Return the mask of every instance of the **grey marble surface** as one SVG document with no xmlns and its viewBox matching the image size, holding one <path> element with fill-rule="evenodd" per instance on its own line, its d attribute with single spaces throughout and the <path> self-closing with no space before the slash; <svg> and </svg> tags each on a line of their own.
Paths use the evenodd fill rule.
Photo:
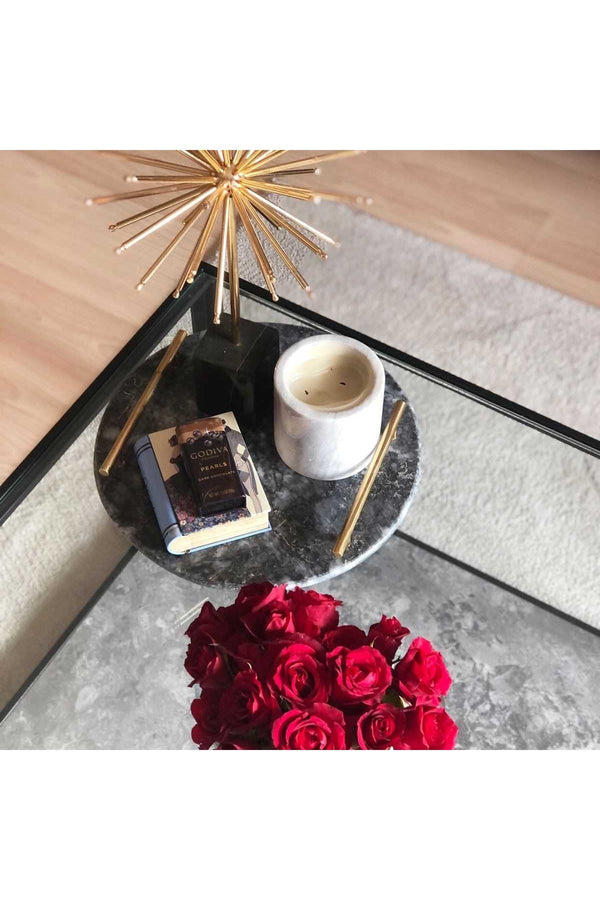
<svg viewBox="0 0 600 900">
<path fill-rule="evenodd" d="M 394 535 L 383 548 L 359 567 L 322 586 L 344 601 L 341 620 L 366 626 L 383 613 L 396 615 L 416 635 L 426 636 L 444 654 L 454 681 L 445 705 L 458 724 L 460 749 L 600 748 L 600 637 Z M 232 602 L 232 592 L 201 588 L 176 577 L 137 553 L 0 727 L 0 749 L 195 749 L 189 737 L 192 724 L 189 707 L 193 695 L 183 664 L 186 647 L 184 616 L 207 597 L 216 604 Z"/>
<path fill-rule="evenodd" d="M 419 480 L 421 451 L 416 420 L 410 403 L 392 376 L 387 373 L 383 417 L 386 422 L 397 399 L 408 401 L 397 438 L 390 447 L 343 560 L 333 557 L 331 552 L 364 473 L 339 481 L 317 481 L 297 474 L 281 461 L 274 446 L 272 420 L 260 427 L 243 427 L 243 433 L 272 509 L 271 532 L 182 556 L 167 553 L 132 449 L 136 440 L 142 435 L 198 417 L 192 369 L 192 354 L 201 337 L 190 335 L 161 379 L 151 401 L 142 414 L 109 478 L 96 474 L 97 487 L 106 510 L 131 543 L 159 565 L 180 576 L 199 584 L 235 587 L 251 581 L 291 582 L 308 585 L 352 568 L 378 549 L 398 528 L 409 507 Z M 158 362 L 154 355 L 135 371 L 109 403 L 98 430 L 94 461 L 96 472 Z M 299 325 L 278 325 L 282 352 L 292 343 L 317 332 Z"/>
</svg>

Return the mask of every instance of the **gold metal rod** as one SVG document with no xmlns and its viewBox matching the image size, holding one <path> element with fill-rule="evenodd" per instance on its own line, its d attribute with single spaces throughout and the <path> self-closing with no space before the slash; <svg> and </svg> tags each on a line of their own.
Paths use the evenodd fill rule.
<svg viewBox="0 0 600 900">
<path fill-rule="evenodd" d="M 231 159 L 230 150 L 221 150 L 223 158 L 222 161 L 223 162 L 225 166 L 229 166 L 231 163 Z M 217 151 L 218 154 L 220 151 Z"/>
<path fill-rule="evenodd" d="M 141 290 L 144 284 L 146 284 L 187 233 L 203 212 L 205 207 L 201 204 L 184 223 L 182 227 L 142 277 L 136 287 L 137 290 Z"/>
<path fill-rule="evenodd" d="M 188 264 L 185 266 L 177 284 L 177 285 L 172 294 L 173 298 L 177 299 L 186 283 L 188 276 L 190 262 L 188 259 Z"/>
<path fill-rule="evenodd" d="M 243 168 L 247 168 L 260 156 L 265 153 L 267 153 L 270 151 L 258 150 L 250 150 L 247 155 L 243 162 Z"/>
<path fill-rule="evenodd" d="M 184 193 L 173 199 L 167 200 L 162 203 L 133 215 L 114 224 L 108 226 L 110 231 L 114 231 L 128 226 L 146 218 L 164 211 L 177 205 L 185 203 L 187 200 L 201 192 L 199 188 Z"/>
<path fill-rule="evenodd" d="M 230 306 L 232 325 L 232 340 L 235 346 L 240 344 L 240 308 L 239 279 L 237 251 L 236 216 L 235 205 L 231 196 L 226 199 L 229 206 L 228 260 L 229 282 Z"/>
<path fill-rule="evenodd" d="M 235 150 L 232 163 L 234 166 L 238 165 L 246 154 L 246 150 Z"/>
<path fill-rule="evenodd" d="M 175 219 L 204 200 L 213 193 L 215 192 L 216 188 L 212 187 L 192 198 L 181 206 L 172 211 L 133 236 L 118 247 L 116 253 L 122 252 L 149 235 Z"/>
<path fill-rule="evenodd" d="M 316 204 L 322 200 L 342 203 L 350 205 L 371 205 L 373 201 L 371 197 L 363 196 L 356 196 L 339 193 L 323 192 L 319 190 L 313 191 L 313 200 Z"/>
<path fill-rule="evenodd" d="M 282 228 L 280 218 L 275 218 L 276 214 L 272 212 L 266 207 L 260 208 L 256 205 L 256 211 L 267 220 L 272 226 L 278 230 Z M 245 190 L 239 192 L 252 204 L 254 204 L 254 199 L 249 195 L 252 193 Z"/>
<path fill-rule="evenodd" d="M 300 285 L 307 293 L 311 294 L 310 287 L 300 272 L 294 264 L 286 252 L 263 222 L 249 200 L 242 196 L 242 199 L 246 207 L 248 213 L 257 224 L 273 248 L 280 257 L 290 272 Z"/>
<path fill-rule="evenodd" d="M 260 242 L 246 212 L 245 208 L 238 191 L 233 196 L 241 219 L 255 254 L 266 285 L 274 301 L 278 299 L 275 289 L 274 282 L 274 276 L 271 267 Z"/>
<path fill-rule="evenodd" d="M 178 150 L 176 151 L 187 159 L 193 161 L 196 166 L 206 173 L 214 173 L 214 170 L 212 166 L 208 166 L 204 160 L 196 154 L 196 151 L 182 150 Z"/>
<path fill-rule="evenodd" d="M 262 198 L 250 190 L 248 194 L 252 196 L 252 203 L 256 208 L 269 214 L 275 221 L 289 232 L 308 248 L 322 259 L 327 259 L 327 254 L 316 244 L 311 239 L 307 237 L 294 225 L 285 218 L 282 210 Z"/>
<path fill-rule="evenodd" d="M 243 166 L 247 165 L 248 161 L 254 152 L 254 150 L 242 150 L 242 154 L 238 160 L 237 168 L 239 169 Z"/>
<path fill-rule="evenodd" d="M 339 243 L 330 237 L 302 220 L 301 220 L 284 209 L 279 207 L 267 198 L 257 194 L 252 190 L 248 188 L 248 194 L 254 198 L 259 200 L 273 211 L 291 222 L 322 240 L 334 246 L 339 246 Z"/>
<path fill-rule="evenodd" d="M 322 172 L 319 168 L 314 167 L 312 168 L 300 168 L 287 170 L 280 169 L 268 174 L 271 179 L 279 176 L 283 177 L 293 175 L 309 175 L 313 174 L 317 175 Z M 247 177 L 258 177 L 264 174 L 260 171 L 248 175 Z"/>
<path fill-rule="evenodd" d="M 112 195 L 85 199 L 86 205 L 96 205 L 125 200 L 155 195 L 184 190 L 185 189 L 179 184 L 175 185 L 166 185 L 154 187 Z"/>
<path fill-rule="evenodd" d="M 226 264 L 226 256 L 228 233 L 229 204 L 224 196 L 225 202 L 221 204 L 222 209 L 221 235 L 220 239 L 216 286 L 214 302 L 213 319 L 214 324 L 220 324 L 223 302 L 224 275 Z"/>
<path fill-rule="evenodd" d="M 187 335 L 184 330 L 179 330 L 163 355 L 153 375 L 138 400 L 101 466 L 99 470 L 101 475 L 108 476 L 113 465 L 138 418 L 151 398 L 163 372 L 173 359 Z"/>
<path fill-rule="evenodd" d="M 338 557 L 343 557 L 351 539 L 352 534 L 373 485 L 375 479 L 391 443 L 395 439 L 398 426 L 406 408 L 406 403 L 402 401 L 397 401 L 393 408 L 391 416 L 380 438 L 340 533 L 333 548 L 333 556 Z"/>
<path fill-rule="evenodd" d="M 276 157 L 286 153 L 288 151 L 282 150 L 266 150 L 260 152 L 258 156 L 253 160 L 252 165 L 255 166 L 270 160 Z"/>
<path fill-rule="evenodd" d="M 274 274 L 272 268 L 263 248 L 253 227 L 246 211 L 245 199 L 242 191 L 237 191 L 234 195 L 234 200 L 260 267 L 268 289 L 271 293 L 274 300 L 278 299 L 274 286 Z"/>
<path fill-rule="evenodd" d="M 265 191 L 303 200 L 309 200 L 313 199 L 313 193 L 311 190 L 295 186 L 282 185 L 258 180 L 243 175 L 241 184 L 258 191 Z"/>
<path fill-rule="evenodd" d="M 257 209 L 258 213 L 278 231 L 282 230 L 281 229 L 281 225 L 276 222 L 274 218 L 271 217 L 271 214 L 266 212 L 266 209 Z M 243 195 L 249 199 L 248 195 L 245 191 Z"/>
<path fill-rule="evenodd" d="M 194 168 L 180 164 L 170 162 L 165 160 L 148 157 L 134 153 L 130 153 L 123 151 L 99 151 L 105 155 L 116 156 L 130 160 L 144 165 L 176 171 L 183 173 L 194 174 L 198 174 L 198 168 Z"/>
<path fill-rule="evenodd" d="M 247 164 L 247 168 L 253 170 L 259 167 L 259 169 L 280 156 L 288 152 L 285 150 L 278 150 L 274 151 L 262 151 Z"/>
<path fill-rule="evenodd" d="M 134 183 L 141 182 L 162 182 L 170 184 L 175 184 L 179 183 L 186 184 L 196 184 L 215 183 L 216 179 L 213 175 L 205 175 L 200 172 L 196 175 L 138 175 L 128 176 L 127 180 Z"/>
<path fill-rule="evenodd" d="M 213 229 L 223 198 L 223 192 L 219 192 L 214 201 L 203 230 L 200 235 L 190 258 L 186 275 L 185 281 L 192 282 L 200 265 Z"/>
<path fill-rule="evenodd" d="M 218 174 L 221 174 L 221 168 L 216 159 L 212 156 L 208 150 L 190 150 L 189 153 L 204 162 L 208 164 L 209 168 Z"/>
<path fill-rule="evenodd" d="M 279 170 L 285 170 L 300 166 L 320 165 L 321 163 L 356 155 L 366 152 L 361 150 L 346 150 L 328 153 L 297 159 L 287 163 L 279 164 L 275 167 L 259 168 L 256 174 L 262 176 L 270 173 L 270 168 L 276 168 Z"/>
<path fill-rule="evenodd" d="M 208 209 L 211 203 L 210 198 L 204 201 L 198 208 L 198 210 L 204 210 Z M 183 221 L 183 224 L 187 224 L 191 217 L 195 216 L 196 210 L 194 210 L 190 217 L 186 217 Z"/>
</svg>

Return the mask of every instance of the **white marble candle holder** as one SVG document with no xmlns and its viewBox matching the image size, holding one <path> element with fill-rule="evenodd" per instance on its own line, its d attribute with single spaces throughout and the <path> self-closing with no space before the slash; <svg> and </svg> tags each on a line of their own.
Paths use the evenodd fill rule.
<svg viewBox="0 0 600 900">
<path fill-rule="evenodd" d="M 274 434 L 277 451 L 286 464 L 301 475 L 320 480 L 339 480 L 353 475 L 367 465 L 380 436 L 385 382 L 385 374 L 381 361 L 369 348 L 355 340 L 335 335 L 319 335 L 299 341 L 282 354 L 274 371 Z"/>
</svg>

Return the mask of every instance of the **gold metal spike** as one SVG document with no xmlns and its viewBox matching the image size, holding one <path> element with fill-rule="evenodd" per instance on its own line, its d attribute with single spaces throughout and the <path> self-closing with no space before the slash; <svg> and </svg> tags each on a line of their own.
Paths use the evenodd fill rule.
<svg viewBox="0 0 600 900">
<path fill-rule="evenodd" d="M 109 230 L 114 231 L 128 226 L 148 217 L 159 213 L 173 207 L 183 203 L 202 192 L 198 187 L 196 189 L 188 191 L 181 195 L 173 199 L 167 201 L 128 217 L 114 224 L 109 225 Z"/>
<path fill-rule="evenodd" d="M 230 302 L 230 306 L 232 321 L 232 340 L 235 345 L 240 344 L 240 310 L 239 277 L 237 255 L 236 218 L 236 213 L 233 199 L 230 195 L 227 199 L 229 207 L 228 261 Z"/>
<path fill-rule="evenodd" d="M 276 253 L 290 273 L 303 288 L 310 293 L 308 283 L 270 229 L 282 229 L 325 260 L 328 254 L 311 238 L 339 247 L 335 240 L 292 214 L 268 198 L 270 194 L 307 201 L 329 200 L 352 204 L 364 205 L 371 201 L 366 198 L 333 193 L 310 187 L 277 183 L 273 179 L 296 175 L 318 175 L 322 163 L 350 156 L 362 151 L 331 151 L 287 162 L 280 161 L 284 150 L 178 150 L 186 164 L 126 151 L 102 151 L 164 172 L 157 174 L 127 176 L 127 181 L 150 184 L 137 190 L 88 199 L 86 203 L 93 205 L 171 193 L 176 195 L 108 226 L 113 230 L 125 228 L 152 216 L 160 216 L 153 223 L 124 241 L 116 251 L 122 252 L 182 216 L 178 231 L 136 285 L 140 290 L 200 220 L 204 209 L 209 211 L 172 296 L 178 297 L 186 284 L 192 282 L 199 268 L 212 236 L 218 234 L 218 261 L 213 321 L 220 322 L 223 306 L 226 260 L 229 272 L 229 291 L 232 316 L 232 340 L 239 341 L 240 325 L 239 277 L 237 251 L 237 223 L 245 229 L 265 282 L 272 296 L 276 300 L 275 279 L 266 250 Z"/>
<path fill-rule="evenodd" d="M 186 189 L 179 185 L 165 185 L 111 195 L 109 195 L 86 199 L 86 205 L 99 205 L 122 200 L 134 199 L 138 197 L 143 197 L 150 196 L 172 192 L 180 192 Z"/>
<path fill-rule="evenodd" d="M 274 275 L 261 244 L 250 221 L 241 196 L 234 194 L 234 201 L 256 257 L 267 287 L 274 301 L 278 299 L 275 289 L 274 280 Z"/>
<path fill-rule="evenodd" d="M 175 248 L 197 220 L 204 210 L 202 203 L 199 208 L 184 222 L 183 226 L 142 277 L 136 287 L 139 291 L 155 273 L 165 260 Z"/>
<path fill-rule="evenodd" d="M 191 167 L 152 157 L 147 157 L 143 155 L 121 151 L 100 151 L 101 153 L 111 156 L 115 156 L 139 163 L 143 165 L 191 174 L 197 174 L 197 170 Z"/>
<path fill-rule="evenodd" d="M 224 201 L 221 205 L 222 209 L 221 233 L 219 249 L 219 254 L 217 274 L 217 282 L 215 294 L 213 320 L 214 324 L 219 324 L 222 312 L 225 268 L 226 264 L 226 251 L 228 235 L 228 227 L 229 205 L 225 197 Z"/>
<path fill-rule="evenodd" d="M 252 205 L 246 198 L 242 196 L 242 201 L 246 207 L 247 211 L 260 230 L 276 252 L 280 257 L 290 272 L 300 285 L 307 293 L 311 293 L 310 287 L 304 278 L 280 244 L 264 223 L 257 212 Z"/>
<path fill-rule="evenodd" d="M 187 272 L 184 280 L 191 283 L 196 274 L 203 257 L 215 223 L 223 198 L 223 193 L 220 191 L 214 201 L 204 228 L 190 257 Z"/>
</svg>

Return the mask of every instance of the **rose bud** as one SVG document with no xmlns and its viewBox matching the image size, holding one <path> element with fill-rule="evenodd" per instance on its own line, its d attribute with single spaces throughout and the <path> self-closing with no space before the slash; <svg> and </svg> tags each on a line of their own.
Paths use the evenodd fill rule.
<svg viewBox="0 0 600 900">
<path fill-rule="evenodd" d="M 317 652 L 311 647 L 303 643 L 293 643 L 282 646 L 273 662 L 269 680 L 269 684 L 274 692 L 289 701 L 291 705 L 302 708 L 327 700 L 329 693 L 329 674 L 324 663 L 317 658 Z"/>
<path fill-rule="evenodd" d="M 405 710 L 406 724 L 406 741 L 410 749 L 439 750 L 453 750 L 458 732 L 458 728 L 456 724 L 442 707 L 421 705 L 410 709 Z"/>
<path fill-rule="evenodd" d="M 368 633 L 368 639 L 369 643 L 381 652 L 389 663 L 391 664 L 398 649 L 404 637 L 410 633 L 409 629 L 404 627 L 397 618 L 383 615 L 381 621 L 371 626 Z"/>
<path fill-rule="evenodd" d="M 191 734 L 192 740 L 202 749 L 209 749 L 214 743 L 218 743 L 225 736 L 225 731 L 219 715 L 219 692 L 203 690 L 200 698 L 193 700 L 191 704 L 191 712 L 197 724 L 193 728 Z"/>
<path fill-rule="evenodd" d="M 299 587 L 287 592 L 286 596 L 291 606 L 296 631 L 319 639 L 324 633 L 338 626 L 339 616 L 336 607 L 342 604 L 331 596 L 322 594 L 312 590 L 304 590 Z"/>
<path fill-rule="evenodd" d="M 340 710 L 323 703 L 318 703 L 305 710 L 293 709 L 285 713 L 275 720 L 272 727 L 272 737 L 274 748 L 280 750 L 346 750 L 344 717 Z"/>
<path fill-rule="evenodd" d="M 352 625 L 342 625 L 328 632 L 323 636 L 322 641 L 325 648 L 329 651 L 333 650 L 337 647 L 345 647 L 349 649 L 354 649 L 360 646 L 366 646 L 369 642 L 366 633 L 361 629 Z"/>
<path fill-rule="evenodd" d="M 359 718 L 356 726 L 357 740 L 359 747 L 363 750 L 409 749 L 405 742 L 406 718 L 403 710 L 387 703 L 381 703 L 365 713 Z"/>
<path fill-rule="evenodd" d="M 251 729 L 258 729 L 270 727 L 271 723 L 280 710 L 275 698 L 267 687 L 263 685 L 254 671 L 246 670 L 238 673 L 231 684 L 222 694 L 219 706 L 219 713 L 222 721 L 228 731 L 243 733 Z"/>
<path fill-rule="evenodd" d="M 285 585 L 275 586 L 268 582 L 257 584 L 250 584 L 243 587 L 236 598 L 235 605 L 239 613 L 241 621 L 252 635 L 259 641 L 273 639 L 283 633 L 295 631 L 290 604 L 285 595 Z"/>
<path fill-rule="evenodd" d="M 394 684 L 398 691 L 414 705 L 429 704 L 437 705 L 440 697 L 446 694 L 452 684 L 452 680 L 446 668 L 442 655 L 433 648 L 430 642 L 423 638 L 415 638 L 411 644 L 405 656 L 396 665 L 394 671 Z"/>
<path fill-rule="evenodd" d="M 373 705 L 380 700 L 392 681 L 392 672 L 386 660 L 378 650 L 369 646 L 362 646 L 355 649 L 338 647 L 327 654 L 328 666 L 332 675 L 331 699 L 336 703 L 352 706 L 359 704 Z"/>
</svg>

